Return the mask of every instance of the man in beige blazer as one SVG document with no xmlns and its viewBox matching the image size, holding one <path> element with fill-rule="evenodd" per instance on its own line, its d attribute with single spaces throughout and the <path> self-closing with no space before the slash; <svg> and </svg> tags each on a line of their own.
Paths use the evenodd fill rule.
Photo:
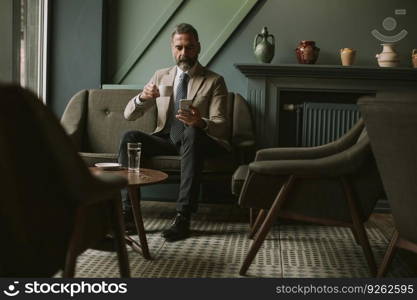
<svg viewBox="0 0 417 300">
<path fill-rule="evenodd" d="M 156 104 L 157 110 L 157 127 L 151 135 L 138 131 L 131 131 L 124 134 L 119 151 L 119 161 L 122 165 L 127 166 L 126 144 L 130 142 L 141 142 L 143 156 L 164 155 L 181 155 L 181 177 L 179 193 L 176 207 L 177 213 L 172 225 L 162 233 L 168 242 L 188 238 L 191 214 L 197 210 L 197 201 L 204 158 L 223 154 L 231 149 L 229 142 L 229 131 L 227 119 L 227 90 L 223 77 L 201 66 L 198 61 L 198 56 L 200 52 L 200 45 L 197 32 L 193 26 L 184 23 L 176 26 L 171 38 L 171 50 L 177 66 L 156 71 L 141 93 L 132 99 L 125 108 L 124 115 L 127 120 L 134 120 L 142 116 L 146 110 Z M 179 99 L 192 99 L 192 105 L 189 111 L 181 110 L 179 106 Z M 173 87 L 171 92 L 159 90 L 162 85 Z M 127 210 L 129 200 L 124 203 Z"/>
</svg>

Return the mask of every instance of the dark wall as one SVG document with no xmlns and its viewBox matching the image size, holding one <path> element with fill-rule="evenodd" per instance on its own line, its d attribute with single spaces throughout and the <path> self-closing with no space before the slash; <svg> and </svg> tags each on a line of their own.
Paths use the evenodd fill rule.
<svg viewBox="0 0 417 300">
<path fill-rule="evenodd" d="M 50 45 L 49 70 L 49 94 L 47 101 L 57 116 L 61 116 L 70 98 L 77 92 L 82 89 L 97 88 L 101 87 L 102 63 L 102 30 L 103 0 L 55 0 L 51 2 Z"/>
</svg>

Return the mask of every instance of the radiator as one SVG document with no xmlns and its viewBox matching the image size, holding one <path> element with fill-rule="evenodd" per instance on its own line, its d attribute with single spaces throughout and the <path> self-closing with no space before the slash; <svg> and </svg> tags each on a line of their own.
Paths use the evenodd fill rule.
<svg viewBox="0 0 417 300">
<path fill-rule="evenodd" d="M 302 105 L 302 125 L 301 146 L 306 147 L 316 146 L 325 144 L 335 140 L 348 131 L 358 120 L 361 117 L 356 104 L 315 103 L 307 102 Z"/>
</svg>

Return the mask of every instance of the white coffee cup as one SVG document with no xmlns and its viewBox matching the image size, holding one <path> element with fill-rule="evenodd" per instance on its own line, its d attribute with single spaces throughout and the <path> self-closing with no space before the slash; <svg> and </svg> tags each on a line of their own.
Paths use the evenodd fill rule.
<svg viewBox="0 0 417 300">
<path fill-rule="evenodd" d="M 173 86 L 171 85 L 159 85 L 158 89 L 159 89 L 160 98 L 161 97 L 170 97 L 172 95 L 173 91 Z"/>
</svg>

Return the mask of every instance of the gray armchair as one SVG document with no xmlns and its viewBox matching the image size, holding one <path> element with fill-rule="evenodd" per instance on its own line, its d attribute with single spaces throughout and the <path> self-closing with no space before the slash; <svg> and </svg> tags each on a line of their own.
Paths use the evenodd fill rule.
<svg viewBox="0 0 417 300">
<path fill-rule="evenodd" d="M 384 276 L 395 254 L 397 248 L 402 248 L 417 253 L 417 153 L 417 92 L 411 93 L 397 93 L 378 94 L 376 98 L 364 98 L 359 101 L 359 106 L 368 130 L 372 147 L 392 211 L 395 227 L 394 233 L 378 272 L 378 277 Z"/>
<path fill-rule="evenodd" d="M 239 204 L 244 207 L 261 210 L 252 228 L 252 236 L 256 236 L 239 273 L 244 275 L 258 251 L 271 227 L 278 217 L 317 223 L 326 225 L 345 226 L 350 228 L 357 242 L 362 246 L 371 274 L 376 274 L 376 265 L 363 224 L 368 219 L 379 197 L 384 192 L 373 157 L 368 138 L 364 129 L 363 121 L 360 120 L 351 130 L 337 141 L 321 146 L 309 148 L 280 148 L 266 149 L 258 151 L 254 162 L 249 164 L 240 193 Z M 237 195 L 240 184 L 235 181 L 234 186 Z"/>
<path fill-rule="evenodd" d="M 0 250 L 0 277 L 42 277 L 53 276 L 58 270 L 64 270 L 64 277 L 74 277 L 77 256 L 88 248 L 93 247 L 110 233 L 114 234 L 121 276 L 129 277 L 129 269 L 121 210 L 120 189 L 127 185 L 126 179 L 116 176 L 107 175 L 99 177 L 93 177 L 77 153 L 72 143 L 54 116 L 35 95 L 19 87 L 0 85 L 0 158 L 1 185 L 0 212 L 0 235 L 2 239 Z"/>
</svg>

